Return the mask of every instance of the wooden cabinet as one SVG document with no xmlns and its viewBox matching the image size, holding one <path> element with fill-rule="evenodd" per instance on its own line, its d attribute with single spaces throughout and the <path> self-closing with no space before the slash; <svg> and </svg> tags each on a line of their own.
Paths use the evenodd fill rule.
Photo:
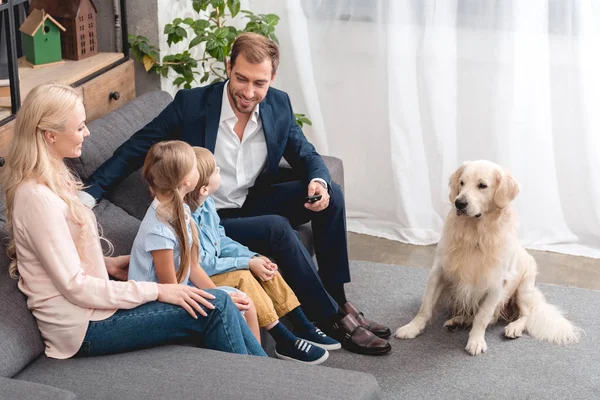
<svg viewBox="0 0 600 400">
<path fill-rule="evenodd" d="M 104 115 L 125 104 L 135 98 L 135 81 L 133 60 L 129 60 L 122 64 L 81 85 L 86 110 L 87 122 L 92 121 Z"/>
<path fill-rule="evenodd" d="M 71 85 L 81 89 L 84 100 L 88 122 L 98 118 L 132 100 L 135 96 L 135 81 L 133 60 L 124 57 L 123 53 L 98 53 L 97 55 L 78 61 L 65 60 L 64 64 L 35 69 L 24 65 L 23 60 L 19 60 L 19 69 L 21 101 L 25 99 L 30 90 L 40 84 L 47 82 L 54 82 Z M 0 127 L 0 157 L 5 157 L 13 132 L 14 120 Z"/>
</svg>

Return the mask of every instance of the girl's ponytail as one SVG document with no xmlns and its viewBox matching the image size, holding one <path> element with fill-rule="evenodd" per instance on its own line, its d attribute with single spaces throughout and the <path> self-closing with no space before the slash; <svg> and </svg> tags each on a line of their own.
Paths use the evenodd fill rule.
<svg viewBox="0 0 600 400">
<path fill-rule="evenodd" d="M 162 202 L 157 210 L 158 216 L 173 229 L 177 238 L 180 251 L 179 267 L 176 273 L 176 278 L 179 283 L 184 282 L 192 265 L 198 264 L 199 247 L 198 242 L 198 235 L 194 223 L 190 223 L 192 230 L 192 245 L 190 246 L 190 239 L 187 227 L 188 223 L 188 216 L 178 189 L 195 165 L 195 154 L 191 146 L 181 141 L 167 141 L 158 143 L 151 148 L 147 154 L 142 172 L 144 178 L 149 184 L 153 195 L 160 194 L 168 199 Z"/>
</svg>

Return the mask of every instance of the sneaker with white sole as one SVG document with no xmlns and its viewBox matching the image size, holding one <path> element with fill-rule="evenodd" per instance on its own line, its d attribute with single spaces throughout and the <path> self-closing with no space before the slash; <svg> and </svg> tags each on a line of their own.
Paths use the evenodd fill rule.
<svg viewBox="0 0 600 400">
<path fill-rule="evenodd" d="M 330 351 L 340 349 L 341 345 L 338 341 L 328 336 L 318 328 L 312 331 L 307 333 L 294 333 L 299 337 L 314 345 Z"/>
<path fill-rule="evenodd" d="M 322 363 L 328 359 L 329 355 L 328 351 L 320 347 L 314 345 L 303 339 L 297 339 L 293 346 L 284 346 L 276 345 L 275 355 L 281 359 L 313 365 L 317 365 Z"/>
</svg>

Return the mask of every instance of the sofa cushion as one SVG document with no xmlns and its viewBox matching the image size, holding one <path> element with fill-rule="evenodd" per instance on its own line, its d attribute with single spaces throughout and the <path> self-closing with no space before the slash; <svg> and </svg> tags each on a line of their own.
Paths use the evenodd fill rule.
<svg viewBox="0 0 600 400">
<path fill-rule="evenodd" d="M 50 386 L 29 382 L 12 379 L 2 378 L 0 376 L 0 400 L 12 400 L 16 399 L 23 400 L 73 400 L 77 398 L 74 393 L 65 390 Z"/>
<path fill-rule="evenodd" d="M 77 159 L 70 159 L 66 161 L 82 180 L 86 180 L 103 162 L 109 158 L 120 145 L 154 118 L 173 100 L 168 92 L 156 91 L 144 94 L 134 100 L 89 124 L 90 135 L 83 143 L 82 156 Z"/>
<path fill-rule="evenodd" d="M 11 278 L 8 274 L 8 269 L 10 261 L 6 253 L 6 248 L 9 238 L 8 232 L 5 228 L 3 223 L 0 223 L 0 350 L 0 377 L 11 377 L 17 373 L 44 351 L 44 345 L 34 317 L 27 308 L 26 298 L 19 290 L 17 286 L 17 280 Z"/>
<path fill-rule="evenodd" d="M 310 366 L 276 359 L 245 356 L 183 346 L 163 346 L 156 348 L 128 353 L 91 358 L 77 358 L 65 360 L 58 360 L 41 357 L 16 377 L 20 379 L 63 388 L 84 399 L 105 399 L 109 398 L 128 399 L 252 399 L 263 398 L 284 399 L 380 399 L 380 389 L 374 377 L 363 373 L 317 366 Z"/>
</svg>

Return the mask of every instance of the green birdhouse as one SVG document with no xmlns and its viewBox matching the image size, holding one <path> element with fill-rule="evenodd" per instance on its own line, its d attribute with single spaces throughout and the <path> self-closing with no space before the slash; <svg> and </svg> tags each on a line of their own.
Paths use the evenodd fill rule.
<svg viewBox="0 0 600 400">
<path fill-rule="evenodd" d="M 33 65 L 39 65 L 59 62 L 62 60 L 61 53 L 61 39 L 60 30 L 65 31 L 64 27 L 48 14 L 44 10 L 34 9 L 20 27 L 20 31 L 24 33 L 24 47 L 27 62 Z"/>
</svg>

